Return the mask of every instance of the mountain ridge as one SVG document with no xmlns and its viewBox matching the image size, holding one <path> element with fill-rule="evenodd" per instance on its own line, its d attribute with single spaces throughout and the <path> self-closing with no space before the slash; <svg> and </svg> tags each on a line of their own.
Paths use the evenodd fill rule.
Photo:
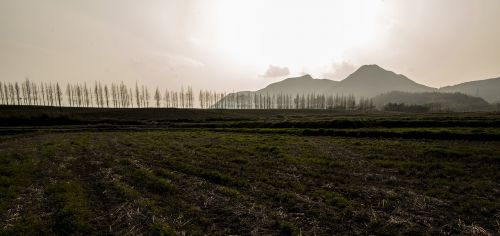
<svg viewBox="0 0 500 236">
<path fill-rule="evenodd" d="M 401 74 L 397 74 L 391 71 L 386 70 L 375 64 L 363 65 L 354 72 L 338 83 L 337 86 L 332 87 L 330 92 L 337 93 L 343 93 L 352 94 L 358 97 L 372 97 L 382 93 L 393 91 L 414 92 L 430 92 L 436 90 L 436 88 L 429 87 L 418 83 Z"/>
<path fill-rule="evenodd" d="M 314 79 L 311 75 L 307 74 L 297 77 L 287 78 L 281 81 L 270 84 L 262 89 L 255 91 L 255 92 L 260 94 L 271 93 L 283 93 L 287 94 L 306 93 L 312 93 L 322 91 L 325 87 L 329 87 L 334 85 L 339 82 L 327 79 Z"/>
<path fill-rule="evenodd" d="M 362 66 L 342 80 L 336 81 L 328 79 L 316 79 L 308 74 L 296 77 L 291 77 L 271 84 L 254 92 L 259 94 L 272 93 L 295 94 L 317 93 L 334 94 L 352 94 L 358 97 L 372 97 L 393 91 L 410 92 L 410 93 L 421 92 L 430 92 L 453 93 L 457 92 L 472 96 L 480 97 L 490 103 L 500 102 L 500 77 L 480 80 L 475 80 L 453 85 L 437 88 L 418 83 L 403 75 L 385 69 L 376 64 L 368 64 Z"/>
<path fill-rule="evenodd" d="M 476 104 L 480 107 L 486 107 L 480 100 L 474 100 L 475 96 L 488 103 L 500 102 L 500 78 L 471 81 L 455 85 L 436 88 L 417 83 L 404 75 L 387 70 L 375 64 L 362 66 L 341 81 L 337 81 L 326 79 L 316 79 L 308 74 L 296 77 L 292 77 L 270 84 L 263 88 L 255 91 L 242 91 L 229 94 L 232 95 L 250 96 L 255 95 L 269 96 L 278 95 L 290 95 L 294 97 L 297 95 L 318 94 L 333 95 L 344 95 L 348 96 L 353 95 L 358 99 L 367 98 L 375 98 L 384 94 L 387 99 L 391 92 L 400 92 L 401 96 L 393 96 L 390 98 L 399 98 L 400 103 L 408 100 L 403 97 L 406 95 L 413 97 L 413 100 L 424 101 L 426 96 L 430 96 L 434 99 L 443 102 L 443 105 L 460 109 L 468 109 L 472 106 L 466 107 L 460 105 L 461 101 L 467 101 L 468 104 Z M 466 97 L 455 94 L 456 93 L 467 95 Z M 392 99 L 391 102 L 397 102 L 399 101 Z"/>
<path fill-rule="evenodd" d="M 440 88 L 439 91 L 450 92 L 458 92 L 463 93 L 469 95 L 480 97 L 484 99 L 490 103 L 500 103 L 500 77 L 496 77 L 498 78 L 493 78 L 480 80 L 470 81 L 454 85 L 446 86 Z"/>
</svg>

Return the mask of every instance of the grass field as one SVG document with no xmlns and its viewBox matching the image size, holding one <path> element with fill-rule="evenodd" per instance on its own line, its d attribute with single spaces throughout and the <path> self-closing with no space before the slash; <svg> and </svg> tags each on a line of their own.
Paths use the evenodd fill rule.
<svg viewBox="0 0 500 236">
<path fill-rule="evenodd" d="M 66 235 L 70 234 L 163 235 L 335 235 L 358 234 L 367 235 L 396 234 L 419 235 L 498 235 L 500 230 L 500 115 L 493 113 L 443 113 L 437 114 L 351 113 L 328 111 L 237 111 L 158 109 L 134 109 L 119 111 L 94 109 L 84 110 L 33 108 L 32 113 L 9 107 L 0 107 L 0 120 L 4 121 L 0 131 L 0 235 L 31 234 Z M 58 124 L 62 117 L 66 123 Z"/>
</svg>

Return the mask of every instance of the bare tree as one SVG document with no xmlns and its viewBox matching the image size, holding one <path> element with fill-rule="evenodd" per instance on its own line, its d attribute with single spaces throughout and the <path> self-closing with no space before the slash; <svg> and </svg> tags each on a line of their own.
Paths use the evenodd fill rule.
<svg viewBox="0 0 500 236">
<path fill-rule="evenodd" d="M 4 103 L 5 105 L 9 105 L 10 104 L 9 99 L 9 92 L 8 85 L 5 81 L 3 84 L 3 88 L 0 88 L 0 89 L 4 89 L 2 91 L 4 99 Z"/>
<path fill-rule="evenodd" d="M 114 109 L 115 108 L 117 107 L 117 100 L 116 87 L 114 83 L 112 83 L 111 86 L 111 95 Z"/>
<path fill-rule="evenodd" d="M 141 107 L 140 94 L 139 88 L 136 80 L 135 90 L 136 94 L 135 92 L 136 96 L 136 102 L 137 108 L 140 108 Z"/>
<path fill-rule="evenodd" d="M 149 103 L 150 95 L 148 91 L 148 89 L 149 88 L 145 87 L 145 92 L 144 96 L 146 104 L 144 105 L 147 107 L 149 107 Z"/>
<path fill-rule="evenodd" d="M 161 95 L 159 91 L 158 87 L 157 87 L 154 94 L 154 100 L 155 98 L 157 108 L 159 108 L 160 107 Z"/>
<path fill-rule="evenodd" d="M 58 104 L 59 107 L 61 107 L 62 97 L 62 92 L 58 83 L 56 83 L 56 89 L 55 91 Z"/>
<path fill-rule="evenodd" d="M 46 93 L 46 90 L 44 86 L 43 82 L 40 83 L 41 97 L 44 107 L 45 106 L 47 105 Z"/>
<path fill-rule="evenodd" d="M 9 96 L 11 100 L 9 101 L 11 101 L 10 104 L 15 105 L 16 98 L 15 97 L 15 92 L 14 85 L 10 83 L 9 84 Z"/>
<path fill-rule="evenodd" d="M 21 93 L 21 98 L 22 104 L 27 104 L 27 98 L 26 91 L 26 87 L 24 82 L 22 82 L 20 83 Z"/>
<path fill-rule="evenodd" d="M 184 89 L 185 88 L 181 87 L 180 95 L 180 99 L 181 107 L 184 108 L 185 108 L 185 98 Z"/>
<path fill-rule="evenodd" d="M 33 90 L 31 86 L 31 83 L 29 79 L 30 78 L 26 78 L 26 82 L 25 80 L 26 86 L 26 93 L 27 95 L 28 105 L 33 105 Z"/>
<path fill-rule="evenodd" d="M 68 101 L 68 104 L 71 108 L 73 105 L 72 94 L 71 89 L 71 85 L 68 83 L 66 87 L 66 93 Z M 43 87 L 42 90 L 43 92 Z"/>
<path fill-rule="evenodd" d="M 104 92 L 106 103 L 106 107 L 109 108 L 109 94 L 108 87 L 106 84 L 104 87 Z"/>
<path fill-rule="evenodd" d="M 170 100 L 171 102 L 170 98 L 170 94 L 168 90 L 166 89 L 164 94 L 165 106 L 166 107 L 170 107 Z"/>
<path fill-rule="evenodd" d="M 126 86 L 122 81 L 119 88 L 119 94 L 121 105 L 122 108 L 126 107 L 128 102 L 129 102 L 128 95 L 128 90 Z"/>
<path fill-rule="evenodd" d="M 3 86 L 3 84 L 0 80 L 0 92 L 1 104 L 4 105 L 6 104 L 5 101 Z"/>
<path fill-rule="evenodd" d="M 133 107 L 134 102 L 133 99 L 133 95 L 132 88 L 129 88 L 129 103 L 130 107 Z"/>
<path fill-rule="evenodd" d="M 84 103 L 85 107 L 89 107 L 91 102 L 90 94 L 86 82 L 84 82 L 83 89 Z"/>
<path fill-rule="evenodd" d="M 190 86 L 188 86 L 187 96 L 188 98 L 188 108 L 193 108 L 194 102 L 194 95 L 192 89 L 192 87 Z"/>
<path fill-rule="evenodd" d="M 32 96 L 34 103 L 34 105 L 39 105 L 39 92 L 37 86 L 35 82 L 31 82 L 31 87 L 33 96 Z"/>
<path fill-rule="evenodd" d="M 202 110 L 205 106 L 204 93 L 201 89 L 199 92 L 198 98 L 199 100 L 200 107 Z"/>
<path fill-rule="evenodd" d="M 16 82 L 14 87 L 15 89 L 15 94 L 17 102 L 17 105 L 20 105 L 21 104 L 20 89 L 18 83 Z"/>
<path fill-rule="evenodd" d="M 76 89 L 76 93 L 74 94 L 76 94 L 77 104 L 78 107 L 82 107 L 83 101 L 83 90 L 81 85 L 80 84 L 76 84 L 75 89 Z"/>
<path fill-rule="evenodd" d="M 52 83 L 49 82 L 48 86 L 49 94 L 50 105 L 53 106 L 54 106 L 55 102 L 55 92 Z"/>
<path fill-rule="evenodd" d="M 92 91 L 92 87 L 90 86 L 86 89 L 88 96 L 89 107 L 94 107 L 94 93 Z"/>
<path fill-rule="evenodd" d="M 99 86 L 98 93 L 100 98 L 99 99 L 100 103 L 100 107 L 103 108 L 104 106 L 104 100 L 103 89 L 100 82 L 99 81 L 98 88 Z"/>
<path fill-rule="evenodd" d="M 142 85 L 142 89 L 140 97 L 141 103 L 141 107 L 145 107 L 146 106 L 145 97 L 145 89 L 144 85 Z"/>
<path fill-rule="evenodd" d="M 176 108 L 180 107 L 177 105 L 179 105 L 178 92 L 174 91 L 171 93 L 172 97 L 172 107 Z"/>
<path fill-rule="evenodd" d="M 98 106 L 99 108 L 100 103 L 99 98 L 100 100 L 99 95 L 99 90 L 98 85 L 96 80 L 94 88 L 94 96 L 97 108 Z"/>
</svg>

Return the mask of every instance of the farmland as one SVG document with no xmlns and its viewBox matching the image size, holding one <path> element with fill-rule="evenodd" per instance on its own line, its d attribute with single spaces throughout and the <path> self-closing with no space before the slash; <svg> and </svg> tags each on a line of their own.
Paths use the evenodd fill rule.
<svg viewBox="0 0 500 236">
<path fill-rule="evenodd" d="M 369 234 L 447 235 L 451 234 L 500 235 L 500 113 L 445 113 L 421 114 L 316 110 L 236 110 L 63 108 L 2 106 L 0 110 L 0 235 L 23 234 L 66 235 L 71 234 L 164 235 L 320 235 Z"/>
</svg>

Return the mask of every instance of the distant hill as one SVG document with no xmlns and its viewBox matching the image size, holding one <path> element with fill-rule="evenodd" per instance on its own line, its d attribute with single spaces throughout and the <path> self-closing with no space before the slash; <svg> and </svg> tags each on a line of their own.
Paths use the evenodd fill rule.
<svg viewBox="0 0 500 236">
<path fill-rule="evenodd" d="M 371 97 L 392 91 L 415 92 L 425 92 L 436 91 L 436 89 L 423 85 L 417 83 L 409 79 L 405 75 L 400 75 L 382 68 L 377 65 L 364 65 L 345 79 L 340 82 L 326 79 L 315 79 L 308 75 L 286 79 L 279 82 L 273 83 L 262 89 L 256 91 L 257 94 L 310 94 L 314 93 L 319 94 L 352 94 L 358 97 Z"/>
<path fill-rule="evenodd" d="M 489 79 L 483 80 L 473 81 L 459 84 L 451 86 L 447 86 L 439 89 L 439 91 L 448 92 L 458 92 L 466 94 L 483 98 L 487 101 L 491 103 L 495 103 L 500 102 L 500 77 L 498 78 Z"/>
<path fill-rule="evenodd" d="M 262 89 L 255 91 L 241 91 L 229 94 L 224 98 L 217 102 L 216 104 L 227 102 L 232 99 L 236 99 L 236 97 L 246 97 L 248 98 L 254 95 L 270 96 L 279 94 L 288 95 L 294 96 L 298 94 L 325 94 L 327 89 L 340 82 L 326 79 L 313 79 L 309 74 L 297 77 L 288 78 L 279 82 L 273 83 Z"/>
<path fill-rule="evenodd" d="M 295 94 L 324 93 L 328 87 L 329 88 L 339 83 L 339 82 L 331 80 L 325 79 L 314 79 L 310 75 L 306 75 L 298 77 L 289 78 L 282 81 L 271 84 L 264 88 L 255 92 L 264 94 L 268 93 L 271 94 L 276 93 Z"/>
<path fill-rule="evenodd" d="M 375 98 L 375 101 L 379 107 L 386 103 L 404 103 L 418 105 L 433 103 L 440 103 L 443 108 L 447 108 L 455 110 L 487 110 L 491 108 L 490 103 L 500 102 L 500 78 L 468 82 L 452 86 L 449 86 L 438 89 L 423 85 L 415 82 L 403 75 L 386 70 L 377 65 L 364 65 L 341 81 L 336 81 L 325 79 L 315 79 L 308 75 L 298 77 L 290 78 L 271 84 L 264 88 L 256 91 L 243 91 L 234 93 L 228 95 L 228 99 L 237 100 L 246 97 L 250 98 L 254 95 L 270 96 L 282 94 L 295 95 L 319 94 L 330 95 L 353 95 L 358 99 L 363 98 Z M 225 98 L 218 102 L 225 102 Z"/>
<path fill-rule="evenodd" d="M 412 92 L 429 92 L 434 91 L 437 89 L 422 85 L 417 83 L 407 78 L 406 76 L 394 73 L 395 72 L 385 70 L 377 65 L 364 65 L 346 78 L 328 90 L 329 93 L 338 94 L 353 94 L 357 97 L 372 97 L 384 93 L 393 91 Z"/>
<path fill-rule="evenodd" d="M 494 107 L 481 98 L 467 95 L 460 93 L 445 93 L 435 92 L 413 93 L 393 91 L 394 92 L 385 93 L 374 97 L 373 100 L 375 105 L 380 108 L 389 103 L 404 103 L 410 105 L 440 104 L 442 109 L 449 109 L 457 111 L 471 111 L 490 110 Z"/>
</svg>

